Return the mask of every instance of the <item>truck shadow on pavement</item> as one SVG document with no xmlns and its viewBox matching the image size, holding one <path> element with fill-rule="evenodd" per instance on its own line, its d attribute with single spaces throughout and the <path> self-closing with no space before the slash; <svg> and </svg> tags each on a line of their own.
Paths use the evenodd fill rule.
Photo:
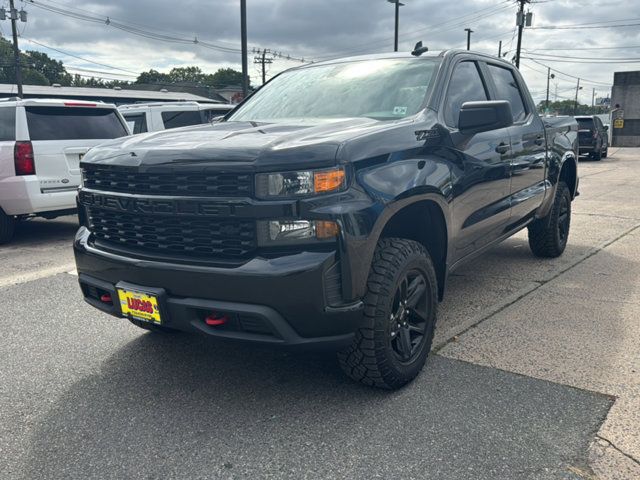
<svg viewBox="0 0 640 480">
<path fill-rule="evenodd" d="M 17 223 L 14 237 L 9 245 L 12 247 L 33 246 L 37 246 L 51 242 L 66 241 L 70 246 L 78 229 L 78 221 L 76 216 L 66 216 L 51 220 L 42 219 L 40 218 L 21 221 Z"/>
<path fill-rule="evenodd" d="M 341 375 L 332 354 L 301 355 L 212 340 L 185 334 L 171 335 L 143 333 L 103 361 L 99 374 L 86 377 L 68 388 L 33 432 L 24 477 L 28 478 L 311 478 L 493 478 L 530 479 L 560 478 L 571 465 L 584 470 L 588 445 L 612 403 L 608 397 L 436 356 L 431 358 L 424 373 L 413 384 L 398 392 L 377 391 L 352 383 Z"/>
</svg>

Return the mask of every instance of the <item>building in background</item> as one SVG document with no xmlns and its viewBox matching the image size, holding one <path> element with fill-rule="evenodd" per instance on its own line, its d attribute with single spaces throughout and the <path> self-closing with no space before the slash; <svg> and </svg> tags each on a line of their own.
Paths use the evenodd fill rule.
<svg viewBox="0 0 640 480">
<path fill-rule="evenodd" d="M 147 90 L 112 88 L 114 89 L 100 88 L 24 85 L 24 98 L 59 98 L 96 101 L 101 101 L 118 105 L 130 104 L 140 102 L 194 101 L 201 103 L 225 103 L 224 98 L 219 96 L 220 100 L 185 92 L 174 92 L 164 88 L 157 91 Z M 15 97 L 18 92 L 15 84 L 0 84 L 0 97 Z"/>
<path fill-rule="evenodd" d="M 632 72 L 616 72 L 614 75 L 614 82 L 611 99 L 611 116 L 612 120 L 610 133 L 611 137 L 611 145 L 617 147 L 640 147 L 640 71 L 634 71 Z"/>
</svg>

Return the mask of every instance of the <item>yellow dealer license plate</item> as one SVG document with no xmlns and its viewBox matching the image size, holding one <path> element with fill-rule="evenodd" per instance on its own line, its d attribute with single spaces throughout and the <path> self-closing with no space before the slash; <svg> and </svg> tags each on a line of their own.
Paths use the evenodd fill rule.
<svg viewBox="0 0 640 480">
<path fill-rule="evenodd" d="M 161 325 L 162 321 L 160 314 L 157 297 L 140 292 L 118 289 L 118 294 L 122 313 L 124 316 L 131 317 L 141 320 Z"/>
</svg>

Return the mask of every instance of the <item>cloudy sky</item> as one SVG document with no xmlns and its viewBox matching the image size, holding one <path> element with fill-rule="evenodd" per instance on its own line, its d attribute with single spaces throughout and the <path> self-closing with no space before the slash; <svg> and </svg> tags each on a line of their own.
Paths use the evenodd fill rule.
<svg viewBox="0 0 640 480">
<path fill-rule="evenodd" d="M 179 2 L 164 0 L 16 0 L 16 6 L 28 11 L 28 22 L 19 24 L 21 48 L 39 50 L 63 61 L 70 72 L 131 81 L 137 73 L 152 68 L 165 72 L 176 66 L 199 65 L 204 71 L 214 71 L 220 67 L 240 68 L 239 0 L 183 0 Z M 574 98 L 577 78 L 582 78 L 581 103 L 590 103 L 594 88 L 597 96 L 607 96 L 615 71 L 640 69 L 640 17 L 635 0 L 533 0 L 528 8 L 534 13 L 533 26 L 524 31 L 522 71 L 536 100 L 545 98 L 547 65 L 558 70 L 551 84 L 551 98 Z M 390 51 L 393 45 L 393 5 L 384 0 L 247 0 L 249 49 L 266 48 L 298 59 L 317 60 L 341 56 Z M 507 59 L 511 59 L 516 47 L 515 24 L 516 0 L 403 0 L 400 24 L 400 49 L 409 50 L 419 39 L 435 51 L 448 48 L 466 48 L 466 28 L 473 28 L 472 49 L 497 54 L 500 39 Z M 301 63 L 296 59 L 276 58 L 270 68 L 269 75 Z M 258 70 L 250 54 L 250 73 L 255 84 L 259 82 Z M 4 36 L 10 36 L 10 23 L 6 21 L 0 25 Z"/>
</svg>

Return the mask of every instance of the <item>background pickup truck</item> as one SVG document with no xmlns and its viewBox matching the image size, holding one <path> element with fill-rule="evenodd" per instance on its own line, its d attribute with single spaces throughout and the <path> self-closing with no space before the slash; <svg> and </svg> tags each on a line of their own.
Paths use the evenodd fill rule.
<svg viewBox="0 0 640 480">
<path fill-rule="evenodd" d="M 74 243 L 80 286 L 87 302 L 112 315 L 126 317 L 139 327 L 159 332 L 181 330 L 225 338 L 304 348 L 333 347 L 346 374 L 367 385 L 397 389 L 413 379 L 423 367 L 432 343 L 438 301 L 443 297 L 447 275 L 463 263 L 527 226 L 532 253 L 541 257 L 557 257 L 564 251 L 569 234 L 571 203 L 577 194 L 577 123 L 571 118 L 547 124 L 536 114 L 534 104 L 518 71 L 510 64 L 490 56 L 467 52 L 451 51 L 426 56 L 418 50 L 409 54 L 378 55 L 336 60 L 293 69 L 278 75 L 220 123 L 134 136 L 92 149 L 82 160 L 83 186 L 79 193 L 81 226 Z"/>
</svg>

